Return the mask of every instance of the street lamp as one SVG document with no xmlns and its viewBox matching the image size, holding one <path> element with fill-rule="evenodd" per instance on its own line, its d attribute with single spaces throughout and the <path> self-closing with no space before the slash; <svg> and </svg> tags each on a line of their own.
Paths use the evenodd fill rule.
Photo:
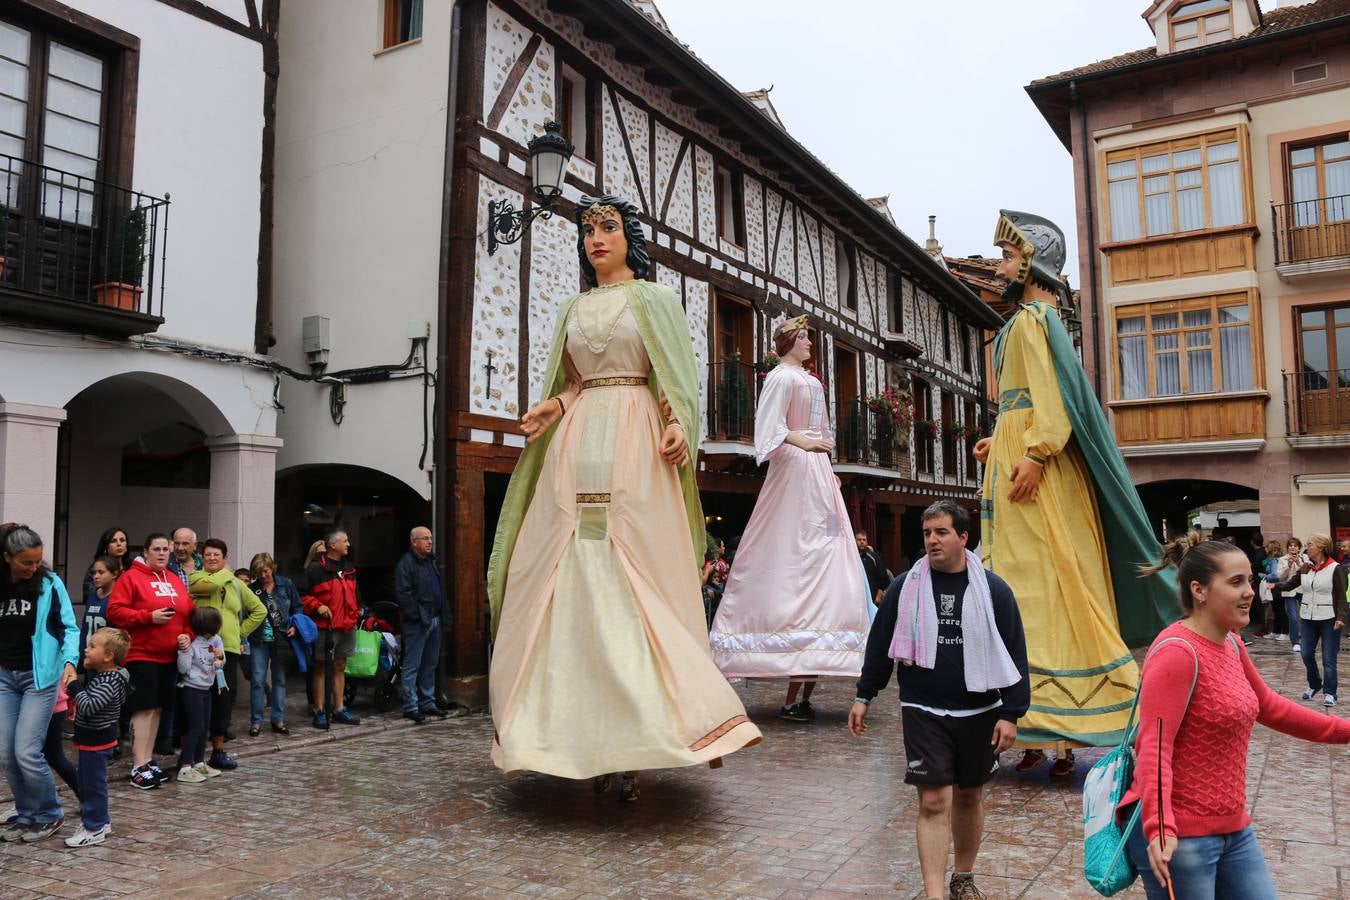
<svg viewBox="0 0 1350 900">
<path fill-rule="evenodd" d="M 574 151 L 574 145 L 563 136 L 557 123 L 550 121 L 544 124 L 544 133 L 531 139 L 528 144 L 534 193 L 537 199 L 536 204 L 531 210 L 515 210 L 510 201 L 489 201 L 487 238 L 488 254 L 492 256 L 499 245 L 516 243 L 536 217 L 550 218 L 557 199 L 561 194 L 567 163 Z"/>
</svg>

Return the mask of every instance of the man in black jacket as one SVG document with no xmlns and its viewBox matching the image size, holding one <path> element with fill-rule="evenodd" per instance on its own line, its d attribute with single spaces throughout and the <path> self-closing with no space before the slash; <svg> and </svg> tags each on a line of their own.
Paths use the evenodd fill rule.
<svg viewBox="0 0 1350 900">
<path fill-rule="evenodd" d="M 998 575 L 983 571 L 994 626 L 972 637 L 968 632 L 985 621 L 973 607 L 971 616 L 962 615 L 967 604 L 977 603 L 979 571 L 972 574 L 967 565 L 979 561 L 966 553 L 970 514 L 952 501 L 937 501 L 924 512 L 923 527 L 926 561 L 927 576 L 915 575 L 932 586 L 928 596 L 918 595 L 917 602 L 936 606 L 936 644 L 931 667 L 922 662 L 897 666 L 890 655 L 905 577 L 898 578 L 888 588 L 869 635 L 863 669 L 848 724 L 855 737 L 863 736 L 870 702 L 886 686 L 894 670 L 899 683 L 907 767 L 904 781 L 917 787 L 919 798 L 917 841 L 926 897 L 941 897 L 949 844 L 955 847 L 955 869 L 949 889 L 954 900 L 976 900 L 985 896 L 974 887 L 972 874 L 984 821 L 981 789 L 998 767 L 998 755 L 1016 740 L 1016 722 L 1030 707 L 1030 688 L 1024 630 L 1012 591 Z M 996 670 L 995 655 L 1003 659 L 1009 678 L 1021 678 L 1000 689 L 972 691 L 967 688 L 967 677 L 974 671 Z M 966 648 L 971 642 L 988 648 L 984 659 L 966 660 Z"/>
<path fill-rule="evenodd" d="M 429 528 L 419 526 L 411 529 L 410 548 L 395 568 L 395 589 L 402 622 L 403 645 L 402 682 L 404 697 L 404 717 L 422 725 L 429 714 L 444 719 L 449 713 L 436 704 L 435 675 L 444 633 L 442 628 L 449 625 L 450 613 L 433 551 L 433 535 Z"/>
<path fill-rule="evenodd" d="M 877 551 L 869 545 L 867 532 L 860 530 L 855 533 L 855 538 L 868 582 L 870 592 L 875 606 L 880 606 L 885 591 L 892 580 L 892 575 L 885 565 Z"/>
</svg>

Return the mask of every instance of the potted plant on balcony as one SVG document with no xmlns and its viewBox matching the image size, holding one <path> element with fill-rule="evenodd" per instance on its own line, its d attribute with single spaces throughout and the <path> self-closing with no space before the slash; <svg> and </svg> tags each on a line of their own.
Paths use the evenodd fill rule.
<svg viewBox="0 0 1350 900">
<path fill-rule="evenodd" d="M 734 354 L 720 364 L 721 374 L 717 389 L 718 417 L 717 425 L 722 434 L 730 439 L 739 439 L 746 431 L 747 425 L 751 419 L 753 394 L 750 385 L 742 374 L 739 354 Z"/>
<path fill-rule="evenodd" d="M 936 434 L 936 423 L 932 420 L 924 419 L 920 419 L 913 422 L 916 440 L 927 440 L 933 438 Z"/>
<path fill-rule="evenodd" d="M 907 444 L 909 426 L 913 418 L 912 398 L 906 390 L 888 389 L 877 395 L 867 398 L 865 402 L 868 409 L 876 417 L 877 429 L 875 441 L 877 451 L 882 461 L 886 462 L 892 458 L 891 453 L 895 446 Z"/>
<path fill-rule="evenodd" d="M 960 423 L 954 422 L 946 424 L 944 428 L 945 435 L 953 440 L 959 440 L 968 433 L 966 426 Z"/>
<path fill-rule="evenodd" d="M 758 361 L 753 366 L 756 376 L 761 383 L 765 378 L 781 361 L 779 357 L 771 353 L 765 355 Z"/>
<path fill-rule="evenodd" d="M 108 248 L 105 254 L 104 280 L 92 287 L 96 302 L 100 305 L 118 309 L 135 311 L 140 308 L 141 287 L 145 261 L 146 217 L 144 208 L 136 207 L 126 211 L 110 230 Z"/>
</svg>

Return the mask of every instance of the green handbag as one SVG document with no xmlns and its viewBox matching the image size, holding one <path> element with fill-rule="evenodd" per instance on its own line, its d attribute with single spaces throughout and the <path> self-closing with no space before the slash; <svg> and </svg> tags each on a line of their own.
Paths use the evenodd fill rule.
<svg viewBox="0 0 1350 900">
<path fill-rule="evenodd" d="M 380 633 L 374 631 L 358 630 L 354 632 L 355 640 L 355 648 L 352 656 L 347 660 L 345 672 L 348 677 L 363 678 L 373 677 L 377 674 L 378 670 L 381 641 Z"/>
</svg>

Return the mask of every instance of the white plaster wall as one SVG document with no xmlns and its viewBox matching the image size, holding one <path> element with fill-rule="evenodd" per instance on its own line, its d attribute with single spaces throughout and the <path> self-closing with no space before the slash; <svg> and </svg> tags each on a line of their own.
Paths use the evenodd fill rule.
<svg viewBox="0 0 1350 900">
<path fill-rule="evenodd" d="M 679 174 L 675 169 L 675 161 L 684 138 L 659 122 L 655 122 L 653 129 L 653 142 L 655 158 L 655 171 L 656 181 L 653 195 L 655 211 L 659 215 L 671 178 Z M 689 233 L 686 227 L 683 232 Z"/>
<path fill-rule="evenodd" d="M 780 214 L 779 210 L 785 202 L 783 196 L 771 190 L 768 195 L 768 222 L 778 223 L 777 248 L 773 264 L 773 274 L 791 286 L 798 283 L 794 256 L 794 250 L 796 242 L 795 209 L 789 208 Z M 770 236 L 770 252 L 774 253 L 774 237 Z"/>
<path fill-rule="evenodd" d="M 719 240 L 716 229 L 715 192 L 714 188 L 715 166 L 711 153 L 703 147 L 696 145 L 694 149 L 694 165 L 697 195 L 698 215 L 698 239 L 712 246 L 717 246 Z"/>
<path fill-rule="evenodd" d="M 649 116 L 645 110 L 635 105 L 626 96 L 616 95 L 618 100 L 618 111 L 622 118 L 636 167 L 636 181 L 640 195 L 639 202 L 648 213 L 654 217 L 660 212 L 657 208 L 660 198 L 652 197 L 650 164 L 651 156 L 651 141 Z M 626 154 L 620 149 L 620 157 L 627 160 Z"/>
<path fill-rule="evenodd" d="M 820 232 L 821 249 L 820 257 L 823 264 L 822 276 L 823 280 L 821 298 L 826 305 L 836 310 L 842 310 L 844 300 L 839 295 L 839 290 L 837 270 L 837 254 L 835 237 L 833 231 L 827 227 L 821 227 Z"/>
<path fill-rule="evenodd" d="M 744 177 L 745 218 L 747 243 L 747 260 L 751 266 L 761 270 L 766 269 L 765 231 L 762 183 L 757 179 L 747 174 Z"/>
<path fill-rule="evenodd" d="M 520 54 L 532 36 L 527 29 L 493 3 L 488 3 L 486 15 L 486 43 L 482 106 L 485 112 L 491 110 Z M 502 131 L 508 130 L 504 123 Z"/>
<path fill-rule="evenodd" d="M 520 267 L 520 243 L 500 246 L 493 256 L 486 255 L 484 238 L 478 242 L 484 247 L 477 255 L 474 277 L 474 301 L 469 368 L 470 372 L 469 408 L 472 412 L 512 419 L 522 414 L 518 404 L 519 306 L 521 302 Z M 477 233 L 484 235 L 487 227 L 487 203 L 494 199 L 506 199 L 519 209 L 523 199 L 520 194 L 484 178 L 481 183 L 478 201 Z M 486 368 L 490 351 L 496 371 L 492 373 L 489 387 Z"/>
<path fill-rule="evenodd" d="M 601 106 L 603 113 L 603 151 L 605 163 L 603 170 L 606 193 L 620 196 L 633 202 L 645 211 L 647 207 L 638 179 L 629 160 L 618 124 L 618 115 L 609 92 L 605 89 L 601 95 Z M 635 157 L 640 165 L 646 159 Z"/>
<path fill-rule="evenodd" d="M 822 262 L 819 255 L 820 241 L 819 227 L 815 219 L 804 213 L 799 213 L 797 237 L 798 241 L 798 263 L 799 275 L 797 286 L 802 293 L 818 301 L 823 301 L 823 290 L 821 274 Z"/>
<path fill-rule="evenodd" d="M 165 324 L 158 333 L 241 350 L 252 349 L 256 300 L 263 81 L 261 44 L 152 0 L 71 0 L 67 5 L 141 38 L 132 188 L 155 197 L 170 194 L 167 272 L 163 280 Z"/>
<path fill-rule="evenodd" d="M 299 343 L 304 316 L 322 314 L 333 320 L 329 370 L 403 361 L 411 347 L 405 331 L 410 320 L 431 324 L 431 348 L 438 346 L 435 334 L 448 57 L 449 10 L 446 4 L 425 4 L 423 40 L 382 53 L 380 12 L 367 0 L 282 3 L 276 168 L 275 356 L 297 369 L 309 369 Z M 308 464 L 351 464 L 387 472 L 429 498 L 429 476 L 417 466 L 423 438 L 423 390 L 414 379 L 348 387 L 344 424 L 335 427 L 328 413 L 328 389 L 320 385 L 284 383 L 282 393 L 287 409 L 279 427 L 286 442 L 277 460 L 278 470 Z"/>
<path fill-rule="evenodd" d="M 665 225 L 691 237 L 694 235 L 693 203 L 694 189 L 694 151 L 691 146 L 686 152 L 675 175 L 675 187 L 671 195 L 671 201 L 666 213 Z"/>
<path fill-rule="evenodd" d="M 684 282 L 684 296 L 685 310 L 691 333 L 694 353 L 699 375 L 700 397 L 700 440 L 706 439 L 707 434 L 708 374 L 708 346 L 707 335 L 709 311 L 709 287 L 707 283 L 687 277 Z"/>
<path fill-rule="evenodd" d="M 580 264 L 576 249 L 576 226 L 569 220 L 556 216 L 546 220 L 535 220 L 531 237 L 531 256 L 529 278 L 529 341 L 528 402 L 532 404 L 543 398 L 543 380 L 561 305 L 579 290 Z"/>
</svg>

